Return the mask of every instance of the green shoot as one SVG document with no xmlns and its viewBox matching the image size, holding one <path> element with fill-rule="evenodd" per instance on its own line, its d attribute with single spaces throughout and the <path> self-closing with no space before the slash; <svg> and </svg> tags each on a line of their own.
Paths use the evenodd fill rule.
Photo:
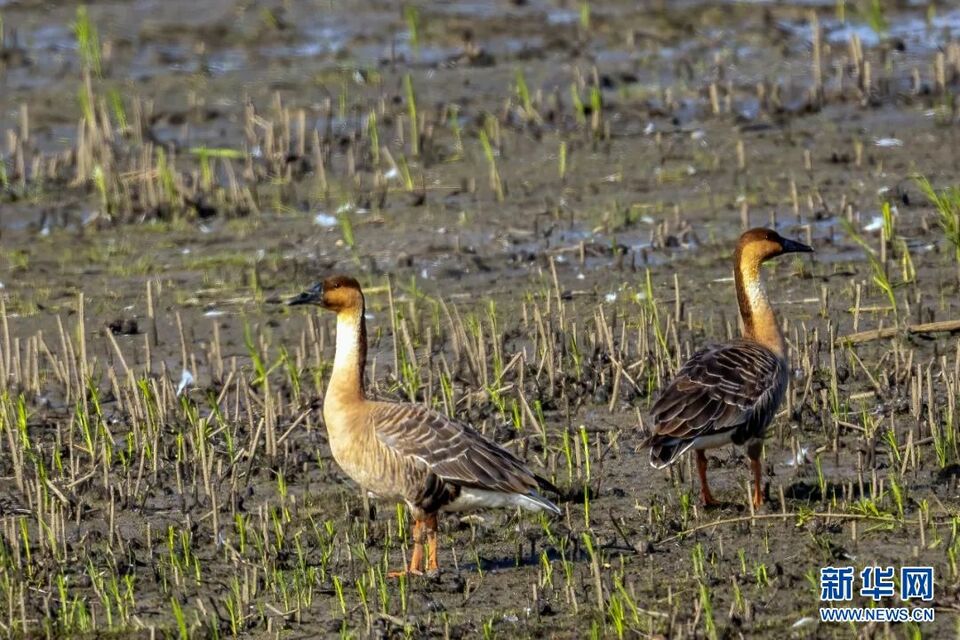
<svg viewBox="0 0 960 640">
<path fill-rule="evenodd" d="M 78 51 L 81 57 L 81 64 L 99 78 L 102 71 L 101 66 L 100 43 L 97 29 L 90 19 L 86 5 L 80 5 L 76 12 L 76 20 L 73 25 L 73 29 Z"/>
</svg>

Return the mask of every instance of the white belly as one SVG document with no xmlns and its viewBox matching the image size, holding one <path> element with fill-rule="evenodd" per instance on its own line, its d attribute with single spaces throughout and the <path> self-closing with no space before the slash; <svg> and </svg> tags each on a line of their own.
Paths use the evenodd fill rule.
<svg viewBox="0 0 960 640">
<path fill-rule="evenodd" d="M 464 487 L 456 500 L 443 507 L 443 511 L 471 511 L 489 508 L 520 507 L 529 511 L 539 511 L 545 509 L 542 504 L 526 496 L 519 494 L 504 493 Z"/>
<path fill-rule="evenodd" d="M 694 439 L 693 449 L 701 450 L 722 447 L 732 442 L 733 431 L 730 430 L 726 432 L 701 436 Z"/>
</svg>

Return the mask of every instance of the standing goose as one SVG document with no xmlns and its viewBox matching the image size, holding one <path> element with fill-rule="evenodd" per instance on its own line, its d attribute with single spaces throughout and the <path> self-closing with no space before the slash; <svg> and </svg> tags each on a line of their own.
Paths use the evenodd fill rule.
<svg viewBox="0 0 960 640">
<path fill-rule="evenodd" d="M 760 265 L 767 260 L 786 253 L 814 251 L 810 246 L 781 237 L 774 230 L 755 228 L 742 234 L 738 242 L 734 259 L 736 291 L 743 328 L 743 337 L 727 343 L 709 346 L 694 354 L 682 367 L 673 381 L 661 393 L 652 407 L 653 433 L 641 446 L 650 447 L 650 462 L 653 467 L 662 468 L 673 463 L 683 453 L 692 447 L 695 451 L 702 500 L 705 505 L 716 504 L 710 492 L 706 475 L 707 460 L 703 450 L 732 443 L 746 446 L 754 481 L 752 501 L 756 507 L 763 503 L 760 456 L 765 429 L 772 422 L 785 393 L 788 375 L 786 346 L 760 275 Z"/>
<path fill-rule="evenodd" d="M 346 474 L 363 488 L 381 498 L 401 500 L 406 503 L 413 517 L 413 548 L 407 569 L 390 575 L 420 574 L 424 558 L 424 542 L 428 548 L 426 571 L 438 571 L 437 544 L 438 513 L 442 511 L 465 511 L 488 507 L 519 507 L 531 511 L 547 511 L 560 514 L 559 508 L 538 493 L 539 489 L 558 491 L 549 482 L 533 473 L 515 456 L 467 425 L 417 404 L 372 401 L 366 398 L 363 382 L 367 348 L 363 295 L 357 280 L 344 276 L 333 276 L 288 301 L 289 305 L 315 304 L 337 313 L 336 345 L 333 370 L 323 402 L 323 413 L 333 457 Z"/>
</svg>

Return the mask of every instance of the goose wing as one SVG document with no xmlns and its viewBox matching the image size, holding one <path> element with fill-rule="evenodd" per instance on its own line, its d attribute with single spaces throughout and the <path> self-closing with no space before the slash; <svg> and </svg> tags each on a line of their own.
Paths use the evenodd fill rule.
<svg viewBox="0 0 960 640">
<path fill-rule="evenodd" d="M 393 403 L 377 403 L 372 410 L 376 437 L 384 445 L 407 458 L 412 458 L 427 466 L 431 472 L 443 480 L 461 486 L 508 494 L 518 494 L 539 498 L 536 493 L 538 489 L 557 491 L 549 482 L 533 473 L 511 452 L 485 437 L 468 425 L 456 421 L 420 405 Z M 540 498 L 547 504 L 556 509 L 552 504 Z"/>
<path fill-rule="evenodd" d="M 701 438 L 731 436 L 739 429 L 746 426 L 750 432 L 762 431 L 772 418 L 782 397 L 786 382 L 786 362 L 761 344 L 745 341 L 736 342 L 710 346 L 696 353 L 685 363 L 676 376 L 657 398 L 651 411 L 654 427 L 653 433 L 644 444 L 651 447 L 651 464 L 657 467 L 667 466 Z"/>
</svg>

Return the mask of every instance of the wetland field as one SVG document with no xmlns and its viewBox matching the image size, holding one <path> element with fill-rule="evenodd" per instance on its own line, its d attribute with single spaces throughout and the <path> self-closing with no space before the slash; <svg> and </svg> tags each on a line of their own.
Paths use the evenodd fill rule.
<svg viewBox="0 0 960 640">
<path fill-rule="evenodd" d="M 883 638 L 956 637 L 960 624 L 960 5 L 923 0 L 608 0 L 347 0 L 119 0 L 89 3 L 0 0 L 0 636 L 16 638 Z M 320 408 L 333 357 L 334 318 L 280 303 L 317 279 L 337 273 L 353 275 L 365 286 L 370 347 L 368 386 L 378 397 L 425 403 L 469 423 L 515 452 L 562 490 L 560 518 L 496 511 L 441 518 L 439 576 L 387 578 L 411 552 L 404 509 L 366 498 L 331 458 Z M 768 225 L 817 249 L 763 268 L 791 360 L 788 394 L 764 445 L 765 506 L 752 510 L 745 451 L 730 446 L 710 452 L 710 478 L 721 507 L 701 508 L 692 455 L 667 470 L 652 470 L 642 443 L 654 394 L 698 347 L 739 333 L 730 254 L 742 229 Z M 934 623 L 820 623 L 821 567 L 933 566 Z"/>
</svg>

